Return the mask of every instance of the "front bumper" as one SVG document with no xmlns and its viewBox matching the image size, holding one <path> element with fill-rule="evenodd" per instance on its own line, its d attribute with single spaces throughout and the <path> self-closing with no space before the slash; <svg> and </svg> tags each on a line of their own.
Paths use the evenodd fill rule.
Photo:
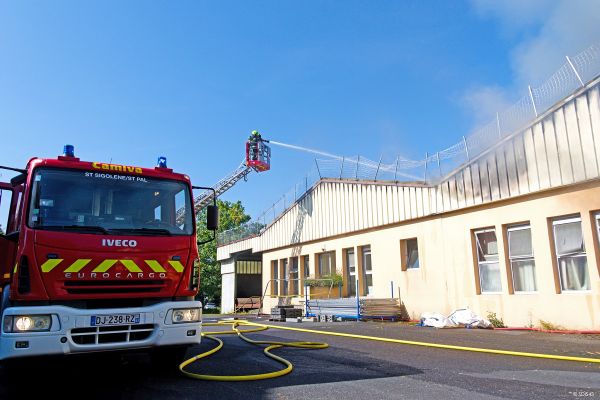
<svg viewBox="0 0 600 400">
<path fill-rule="evenodd" d="M 59 354 L 81 353 L 102 351 L 121 350 L 170 345 L 191 345 L 201 343 L 201 322 L 173 324 L 171 320 L 172 309 L 193 308 L 202 309 L 201 303 L 196 301 L 169 301 L 146 307 L 98 309 L 79 309 L 62 306 L 10 307 L 4 310 L 2 322 L 5 316 L 15 315 L 52 315 L 52 326 L 50 331 L 40 332 L 9 333 L 2 331 L 0 338 L 0 359 Z M 113 325 L 105 327 L 95 327 L 91 325 L 92 316 L 101 315 L 119 315 L 121 314 L 140 314 L 140 324 Z"/>
</svg>

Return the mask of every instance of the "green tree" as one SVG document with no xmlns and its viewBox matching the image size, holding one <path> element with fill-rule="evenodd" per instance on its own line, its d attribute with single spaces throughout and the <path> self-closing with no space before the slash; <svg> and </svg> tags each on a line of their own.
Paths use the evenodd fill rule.
<svg viewBox="0 0 600 400">
<path fill-rule="evenodd" d="M 200 273 L 200 299 L 204 302 L 213 301 L 219 305 L 221 294 L 221 275 L 220 266 L 216 258 L 216 241 L 211 241 L 199 247 Z M 217 200 L 217 204 L 219 209 L 219 227 L 218 232 L 226 231 L 238 227 L 252 219 L 245 211 L 240 201 L 233 202 Z M 198 223 L 197 236 L 199 241 L 204 241 L 212 238 L 213 232 L 206 229 L 206 208 L 198 215 Z"/>
</svg>

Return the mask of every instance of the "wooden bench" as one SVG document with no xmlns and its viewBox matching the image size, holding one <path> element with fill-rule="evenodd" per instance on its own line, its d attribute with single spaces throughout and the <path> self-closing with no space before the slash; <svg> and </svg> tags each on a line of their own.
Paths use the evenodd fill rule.
<svg viewBox="0 0 600 400">
<path fill-rule="evenodd" d="M 238 311 L 242 310 L 245 311 L 249 309 L 259 309 L 260 307 L 260 296 L 251 296 L 253 297 L 243 298 L 237 298 L 236 301 L 236 310 Z"/>
</svg>

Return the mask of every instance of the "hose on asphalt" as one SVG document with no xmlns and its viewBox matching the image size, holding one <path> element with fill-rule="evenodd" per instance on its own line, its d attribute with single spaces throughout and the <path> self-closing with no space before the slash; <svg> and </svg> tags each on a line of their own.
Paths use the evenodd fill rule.
<svg viewBox="0 0 600 400">
<path fill-rule="evenodd" d="M 286 347 L 313 349 L 323 349 L 328 347 L 328 343 L 303 341 L 297 342 L 262 341 L 249 339 L 245 334 L 264 331 L 270 328 L 274 329 L 358 339 L 399 344 L 410 345 L 442 349 L 502 355 L 526 357 L 600 364 L 600 358 L 595 358 L 515 351 L 461 346 L 396 339 L 337 332 L 315 330 L 285 326 L 261 324 L 242 320 L 222 320 L 215 323 L 207 323 L 202 326 L 231 326 L 231 330 L 203 332 L 202 336 L 218 343 L 217 347 L 188 359 L 179 365 L 179 369 L 184 375 L 195 379 L 215 381 L 248 381 L 268 379 L 284 376 L 293 370 L 293 364 L 284 358 L 271 353 L 271 350 Z M 247 375 L 206 375 L 186 371 L 185 367 L 199 360 L 207 357 L 219 351 L 223 346 L 223 341 L 216 336 L 221 335 L 228 335 L 235 334 L 244 341 L 256 345 L 268 345 L 263 351 L 266 356 L 284 365 L 284 369 L 268 373 Z M 248 329 L 239 329 L 240 326 L 249 327 Z"/>
<path fill-rule="evenodd" d="M 250 339 L 244 334 L 259 332 L 270 328 L 265 325 L 252 323 L 242 320 L 222 320 L 215 323 L 209 323 L 203 324 L 203 327 L 210 326 L 230 326 L 231 330 L 203 332 L 202 337 L 209 339 L 218 343 L 216 347 L 208 351 L 195 356 L 185 361 L 179 365 L 180 371 L 185 375 L 191 378 L 203 380 L 216 381 L 249 381 L 269 379 L 283 376 L 289 373 L 293 370 L 293 364 L 284 358 L 270 352 L 278 348 L 287 347 L 309 349 L 323 349 L 328 347 L 328 343 L 302 341 L 296 342 L 262 341 Z M 268 357 L 284 365 L 286 367 L 277 371 L 259 374 L 243 375 L 212 375 L 200 374 L 187 371 L 183 368 L 203 358 L 206 358 L 222 349 L 224 342 L 216 336 L 221 335 L 229 335 L 234 333 L 241 339 L 248 343 L 255 345 L 268 345 L 263 350 L 264 354 Z M 241 325 L 253 327 L 248 329 L 239 329 Z"/>
</svg>

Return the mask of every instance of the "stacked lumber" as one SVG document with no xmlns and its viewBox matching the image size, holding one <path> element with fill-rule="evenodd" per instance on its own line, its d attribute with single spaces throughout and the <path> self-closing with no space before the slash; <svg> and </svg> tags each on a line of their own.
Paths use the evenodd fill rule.
<svg viewBox="0 0 600 400">
<path fill-rule="evenodd" d="M 360 301 L 360 313 L 361 317 L 372 318 L 396 318 L 400 316 L 401 312 L 401 308 L 397 299 L 383 299 L 361 298 Z"/>
</svg>

